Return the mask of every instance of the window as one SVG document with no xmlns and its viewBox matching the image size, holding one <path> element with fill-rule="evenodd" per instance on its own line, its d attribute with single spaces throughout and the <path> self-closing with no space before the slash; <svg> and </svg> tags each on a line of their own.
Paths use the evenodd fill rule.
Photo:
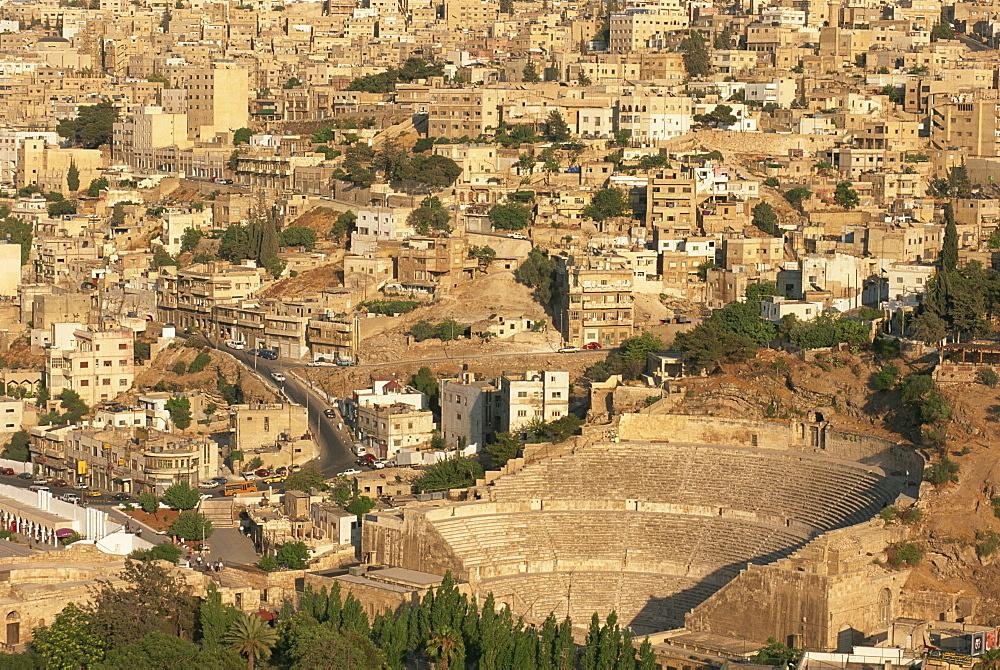
<svg viewBox="0 0 1000 670">
<path fill-rule="evenodd" d="M 124 343 L 119 343 L 119 347 L 118 345 L 119 350 L 127 350 L 128 346 L 127 343 L 122 342 Z"/>
<path fill-rule="evenodd" d="M 80 381 L 80 385 L 81 387 L 85 387 L 89 386 L 89 380 L 88 380 L 85 379 Z"/>
<path fill-rule="evenodd" d="M 79 366 L 80 369 L 85 369 L 89 368 L 89 362 L 87 361 L 80 361 Z"/>
<path fill-rule="evenodd" d="M 102 381 L 102 385 L 110 385 L 111 383 L 111 379 L 109 378 L 103 378 Z"/>
<path fill-rule="evenodd" d="M 518 398 L 526 398 L 527 396 L 527 392 L 525 391 L 519 391 L 517 395 Z"/>
<path fill-rule="evenodd" d="M 525 410 L 518 410 L 517 416 L 520 417 L 526 417 L 527 415 L 527 411 Z"/>
</svg>

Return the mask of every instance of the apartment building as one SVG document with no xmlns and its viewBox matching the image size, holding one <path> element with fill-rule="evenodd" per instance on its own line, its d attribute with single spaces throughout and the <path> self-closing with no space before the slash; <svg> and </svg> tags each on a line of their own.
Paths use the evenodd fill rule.
<svg viewBox="0 0 1000 670">
<path fill-rule="evenodd" d="M 134 333 L 130 330 L 110 330 L 100 331 L 78 330 L 73 332 L 71 341 L 68 348 L 52 348 L 48 350 L 45 373 L 46 386 L 54 399 L 65 389 L 74 390 L 87 405 L 110 400 L 130 389 L 134 380 Z"/>
<path fill-rule="evenodd" d="M 969 100 L 960 102 L 951 102 L 935 105 L 930 111 L 930 139 L 939 148 L 956 148 L 961 150 L 968 156 L 994 157 L 1000 155 L 1000 100 Z"/>
<path fill-rule="evenodd" d="M 610 18 L 609 52 L 619 54 L 661 50 L 670 44 L 670 37 L 673 32 L 686 28 L 689 22 L 687 10 L 679 2 L 661 2 L 654 5 L 650 2 L 644 7 L 630 8 L 623 12 L 612 14 Z"/>
<path fill-rule="evenodd" d="M 217 62 L 209 67 L 199 67 L 180 70 L 185 91 L 188 135 L 200 140 L 211 140 L 217 133 L 235 130 L 248 125 L 249 74 L 247 70 L 234 63 Z"/>
<path fill-rule="evenodd" d="M 277 451 L 279 443 L 293 442 L 303 438 L 308 439 L 309 424 L 305 406 L 289 403 L 278 403 L 274 404 L 244 404 L 231 406 L 230 427 L 233 432 L 233 448 L 245 453 L 270 447 Z"/>
<path fill-rule="evenodd" d="M 463 278 L 467 254 L 465 236 L 435 237 L 412 237 L 405 242 L 399 251 L 397 259 L 397 280 L 404 289 L 411 289 L 423 292 L 448 291 L 457 286 Z"/>
<path fill-rule="evenodd" d="M 369 452 L 383 459 L 393 459 L 401 448 L 418 449 L 429 446 L 436 429 L 433 413 L 429 410 L 418 408 L 406 403 L 364 405 L 357 408 L 356 426 L 361 440 Z"/>
<path fill-rule="evenodd" d="M 633 273 L 626 260 L 607 256 L 577 256 L 564 255 L 556 257 L 557 275 L 556 282 L 558 299 L 553 320 L 567 345 L 579 347 L 592 343 L 602 346 L 617 346 L 632 335 L 634 322 L 632 285 Z"/>
<path fill-rule="evenodd" d="M 646 190 L 646 224 L 669 233 L 683 236 L 693 233 L 696 229 L 697 179 L 691 168 L 677 167 L 662 170 L 650 176 Z"/>
<path fill-rule="evenodd" d="M 657 142 L 686 134 L 690 129 L 692 113 L 692 99 L 686 96 L 661 95 L 654 93 L 644 93 L 636 91 L 624 94 L 618 100 L 615 108 L 617 129 L 631 131 L 631 142 L 647 146 L 654 146 Z"/>
<path fill-rule="evenodd" d="M 441 434 L 447 446 L 452 449 L 473 446 L 482 447 L 502 428 L 503 400 L 498 387 L 492 380 L 478 379 L 473 372 L 463 372 L 457 379 L 440 379 L 438 397 L 441 410 Z"/>
<path fill-rule="evenodd" d="M 111 491 L 133 493 L 152 492 L 160 495 L 173 484 L 184 482 L 193 485 L 218 475 L 220 462 L 218 445 L 207 436 L 185 436 L 143 428 L 115 428 L 111 429 L 70 426 L 55 428 L 42 425 L 29 430 L 31 460 L 38 473 Z"/>
<path fill-rule="evenodd" d="M 182 269 L 172 266 L 161 267 L 157 280 L 157 305 L 159 321 L 173 323 L 179 328 L 193 328 L 202 329 L 214 335 L 222 335 L 214 319 L 214 307 L 249 299 L 262 284 L 261 270 L 247 266 L 237 266 L 221 261 L 214 261 L 203 264 L 195 264 Z"/>
<path fill-rule="evenodd" d="M 520 378 L 504 375 L 499 378 L 502 406 L 507 410 L 501 413 L 501 430 L 505 432 L 518 433 L 526 429 L 531 423 L 539 421 L 550 422 L 565 416 L 569 411 L 569 373 L 565 371 L 538 371 L 528 370 Z"/>
<path fill-rule="evenodd" d="M 467 137 L 474 138 L 487 133 L 488 129 L 496 129 L 500 123 L 499 104 L 508 92 L 501 89 L 461 89 L 437 88 L 430 91 L 431 100 L 428 109 L 428 135 L 432 137 L 441 137 L 456 138 Z"/>
</svg>

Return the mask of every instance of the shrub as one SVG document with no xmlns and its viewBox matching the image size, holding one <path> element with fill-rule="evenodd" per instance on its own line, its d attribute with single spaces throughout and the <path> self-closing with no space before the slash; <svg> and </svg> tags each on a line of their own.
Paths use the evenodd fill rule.
<svg viewBox="0 0 1000 670">
<path fill-rule="evenodd" d="M 186 480 L 172 485 L 165 490 L 163 496 L 163 502 L 169 505 L 172 509 L 181 510 L 187 510 L 192 509 L 197 506 L 200 499 L 200 495 L 198 489 L 191 487 Z"/>
<path fill-rule="evenodd" d="M 262 556 L 258 563 L 258 567 L 266 571 L 271 571 L 276 570 L 278 566 L 277 561 L 274 556 L 266 555 Z"/>
<path fill-rule="evenodd" d="M 891 389 L 895 384 L 899 376 L 900 371 L 898 367 L 894 365 L 885 365 L 874 377 L 874 383 L 877 389 L 885 391 Z"/>
<path fill-rule="evenodd" d="M 915 507 L 911 507 L 899 515 L 900 521 L 905 525 L 914 525 L 918 523 L 922 520 L 923 514 L 922 510 Z"/>
<path fill-rule="evenodd" d="M 381 301 L 377 300 L 375 301 L 368 301 L 360 303 L 360 306 L 367 308 L 369 312 L 387 315 L 394 315 L 406 313 L 419 306 L 421 303 L 417 301 L 403 300 L 385 300 Z"/>
<path fill-rule="evenodd" d="M 920 564 L 922 556 L 922 551 L 918 544 L 911 543 L 897 543 L 887 547 L 887 559 L 889 564 L 893 567 L 900 567 L 905 566 L 914 567 Z"/>
<path fill-rule="evenodd" d="M 283 545 L 278 551 L 275 557 L 276 564 L 292 569 L 297 570 L 305 568 L 306 562 L 310 556 L 306 545 L 302 542 L 291 542 Z"/>
<path fill-rule="evenodd" d="M 168 531 L 170 534 L 189 541 L 199 541 L 207 538 L 211 536 L 213 532 L 213 528 L 211 522 L 205 516 L 200 513 L 192 511 L 183 511 L 171 525 Z"/>
<path fill-rule="evenodd" d="M 159 508 L 159 498 L 153 493 L 149 492 L 145 492 L 140 494 L 138 502 L 142 510 L 148 514 L 156 514 Z"/>
<path fill-rule="evenodd" d="M 990 529 L 986 531 L 978 531 L 976 534 L 977 545 L 976 543 L 976 553 L 980 558 L 987 557 L 995 553 L 1000 546 L 1000 535 Z"/>
<path fill-rule="evenodd" d="M 1000 382 L 1000 374 L 991 369 L 982 369 L 977 375 L 977 381 L 994 389 Z"/>
<path fill-rule="evenodd" d="M 424 492 L 443 491 L 454 488 L 463 488 L 473 485 L 475 481 L 484 475 L 484 468 L 479 462 L 466 458 L 457 458 L 439 462 L 425 470 L 423 475 L 412 483 L 418 492 Z"/>
<path fill-rule="evenodd" d="M 188 367 L 187 372 L 190 374 L 201 372 L 211 361 L 210 353 L 202 351 L 197 354 Z"/>
<path fill-rule="evenodd" d="M 148 550 L 142 550 L 138 549 L 129 554 L 129 558 L 142 561 L 161 560 L 166 560 L 172 563 L 177 564 L 182 553 L 181 549 L 175 545 L 169 542 L 162 542 Z"/>
<path fill-rule="evenodd" d="M 887 525 L 893 523 L 899 519 L 899 513 L 897 508 L 893 506 L 887 506 L 881 510 L 879 516 Z"/>
<path fill-rule="evenodd" d="M 925 469 L 923 479 L 937 486 L 943 486 L 949 483 L 957 483 L 960 466 L 946 456 L 942 458 L 940 463 L 930 466 Z"/>
<path fill-rule="evenodd" d="M 172 369 L 173 373 L 178 375 L 182 375 L 186 374 L 187 370 L 187 365 L 183 361 L 179 361 L 174 364 Z"/>
</svg>

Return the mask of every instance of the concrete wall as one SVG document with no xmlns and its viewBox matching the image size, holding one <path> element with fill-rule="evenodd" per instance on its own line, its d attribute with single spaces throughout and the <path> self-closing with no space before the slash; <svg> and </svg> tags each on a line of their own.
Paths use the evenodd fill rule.
<svg viewBox="0 0 1000 670">
<path fill-rule="evenodd" d="M 924 466 L 924 459 L 913 447 L 903 444 L 898 444 L 890 440 L 873 436 L 828 429 L 825 433 L 824 448 L 821 452 L 833 458 L 860 462 L 869 465 L 875 465 L 883 469 L 887 474 L 907 477 L 908 479 L 916 482 L 920 481 Z"/>
<path fill-rule="evenodd" d="M 787 449 L 791 446 L 799 443 L 794 424 L 787 421 L 734 419 L 689 415 L 658 415 L 626 414 L 621 419 L 618 430 L 621 439 L 700 443 L 750 447 L 754 446 L 771 449 Z"/>
</svg>

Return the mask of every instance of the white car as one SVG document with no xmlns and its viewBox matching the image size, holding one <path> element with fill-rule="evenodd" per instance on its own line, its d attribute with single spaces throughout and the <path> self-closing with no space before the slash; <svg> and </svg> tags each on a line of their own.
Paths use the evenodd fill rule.
<svg viewBox="0 0 1000 670">
<path fill-rule="evenodd" d="M 362 474 L 362 471 L 355 468 L 351 468 L 337 474 L 338 477 L 347 477 Z"/>
<path fill-rule="evenodd" d="M 226 341 L 226 346 L 231 349 L 238 350 L 242 350 L 246 348 L 245 343 L 240 342 L 232 340 Z"/>
<path fill-rule="evenodd" d="M 215 481 L 203 481 L 198 484 L 198 488 L 207 488 L 209 489 L 218 487 L 220 484 Z"/>
<path fill-rule="evenodd" d="M 372 463 L 372 467 L 377 470 L 385 468 L 387 465 L 387 461 L 383 459 L 378 459 Z"/>
<path fill-rule="evenodd" d="M 557 350 L 558 353 L 572 353 L 581 351 L 581 349 L 576 347 L 564 347 Z"/>
<path fill-rule="evenodd" d="M 274 380 L 278 382 L 285 382 L 286 380 L 286 376 L 281 373 L 275 372 L 271 374 L 271 375 Z"/>
</svg>

